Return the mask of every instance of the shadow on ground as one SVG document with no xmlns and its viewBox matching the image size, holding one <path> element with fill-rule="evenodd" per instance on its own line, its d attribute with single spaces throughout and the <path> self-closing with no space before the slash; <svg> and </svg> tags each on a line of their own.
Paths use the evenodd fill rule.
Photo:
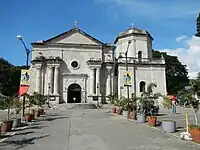
<svg viewBox="0 0 200 150">
<path fill-rule="evenodd" d="M 19 149 L 23 148 L 27 146 L 35 143 L 35 140 L 41 139 L 50 136 L 48 135 L 43 135 L 45 136 L 40 136 L 27 138 L 23 138 L 18 140 L 12 140 L 4 141 L 2 146 L 8 145 L 6 144 L 12 145 L 16 148 L 14 149 Z"/>
</svg>

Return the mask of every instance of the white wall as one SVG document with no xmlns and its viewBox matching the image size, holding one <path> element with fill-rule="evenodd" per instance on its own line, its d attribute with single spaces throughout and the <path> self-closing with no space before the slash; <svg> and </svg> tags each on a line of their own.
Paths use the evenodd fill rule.
<svg viewBox="0 0 200 150">
<path fill-rule="evenodd" d="M 165 67 L 163 66 L 157 66 L 159 65 L 153 66 L 152 67 L 149 65 L 147 66 L 136 66 L 136 94 L 137 96 L 141 96 L 142 93 L 138 90 L 140 90 L 139 87 L 140 82 L 143 81 L 146 83 L 146 89 L 148 85 L 148 84 L 152 83 L 152 82 L 157 84 L 157 88 L 154 89 L 155 94 L 157 92 L 158 92 L 164 95 L 166 95 L 166 82 L 165 71 Z M 118 94 L 119 96 L 121 92 L 122 94 L 123 92 L 124 96 L 127 96 L 127 91 L 126 87 L 122 86 L 124 85 L 124 79 L 123 77 L 126 69 L 124 64 L 124 66 L 119 66 L 118 79 Z M 133 70 L 133 66 L 130 66 L 129 69 L 130 74 L 131 72 L 132 80 L 132 87 L 130 87 L 130 97 L 132 92 L 133 94 L 134 92 L 134 82 L 133 78 L 134 78 Z M 121 91 L 120 92 L 120 88 L 121 86 L 125 88 Z"/>
</svg>

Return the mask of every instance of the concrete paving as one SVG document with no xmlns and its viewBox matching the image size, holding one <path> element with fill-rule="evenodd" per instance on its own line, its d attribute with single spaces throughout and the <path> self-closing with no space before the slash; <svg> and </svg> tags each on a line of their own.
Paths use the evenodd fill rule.
<svg viewBox="0 0 200 150">
<path fill-rule="evenodd" d="M 175 120 L 176 122 L 177 130 L 178 131 L 174 133 L 174 135 L 179 136 L 181 132 L 185 132 L 186 130 L 186 125 L 185 116 L 186 112 L 188 112 L 189 124 L 195 124 L 194 110 L 191 108 L 189 108 L 177 107 L 177 112 L 176 114 L 172 114 L 172 111 L 164 108 L 160 107 L 159 114 L 160 112 L 160 116 L 158 116 L 158 120 L 160 121 L 165 120 Z M 200 111 L 198 111 L 198 114 L 199 118 L 198 122 L 200 125 Z M 159 126 L 158 128 L 160 128 Z"/>
<path fill-rule="evenodd" d="M 75 110 L 55 110 L 47 111 L 47 116 L 41 117 L 38 121 L 34 122 L 25 129 L 17 130 L 13 132 L 14 134 L 7 137 L 2 137 L 6 140 L 0 140 L 0 150 L 12 150 L 16 149 L 25 150 L 93 150 L 162 150 L 200 150 L 200 145 L 194 144 L 192 142 L 188 142 L 176 139 L 166 134 L 159 131 L 131 121 L 113 115 L 109 113 L 107 109 L 103 109 L 81 110 L 77 109 Z"/>
</svg>

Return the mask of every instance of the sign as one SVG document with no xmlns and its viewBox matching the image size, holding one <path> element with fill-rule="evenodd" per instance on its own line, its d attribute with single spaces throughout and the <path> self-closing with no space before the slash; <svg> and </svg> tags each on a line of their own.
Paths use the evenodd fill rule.
<svg viewBox="0 0 200 150">
<path fill-rule="evenodd" d="M 131 73 L 129 72 L 125 72 L 124 77 L 124 86 L 131 86 L 132 84 L 132 80 Z"/>
<path fill-rule="evenodd" d="M 21 70 L 20 85 L 18 93 L 19 96 L 21 96 L 25 95 L 28 91 L 30 83 L 30 71 L 28 70 Z"/>
<path fill-rule="evenodd" d="M 29 86 L 30 84 L 30 71 L 28 70 L 21 70 L 21 75 L 20 82 L 20 86 Z"/>
</svg>

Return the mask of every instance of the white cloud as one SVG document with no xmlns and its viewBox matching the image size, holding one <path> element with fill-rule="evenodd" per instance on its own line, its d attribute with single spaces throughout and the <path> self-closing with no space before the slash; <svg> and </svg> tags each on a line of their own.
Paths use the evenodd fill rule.
<svg viewBox="0 0 200 150">
<path fill-rule="evenodd" d="M 179 60 L 184 64 L 188 66 L 187 67 L 189 73 L 189 77 L 191 78 L 195 78 L 198 72 L 200 72 L 200 38 L 194 36 L 190 37 L 184 36 L 185 35 L 176 38 L 177 43 L 178 42 L 183 41 L 185 46 L 185 47 L 173 49 L 163 49 L 159 51 L 167 52 L 170 55 L 178 56 Z"/>
<path fill-rule="evenodd" d="M 187 36 L 183 35 L 176 38 L 177 43 L 178 42 L 179 42 L 187 38 Z"/>
</svg>

